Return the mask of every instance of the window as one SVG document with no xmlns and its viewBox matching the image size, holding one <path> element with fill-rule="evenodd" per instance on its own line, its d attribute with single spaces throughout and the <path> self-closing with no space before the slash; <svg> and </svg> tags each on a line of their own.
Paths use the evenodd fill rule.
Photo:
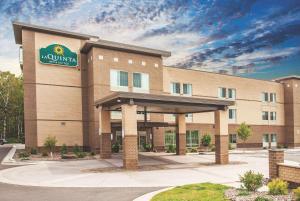
<svg viewBox="0 0 300 201">
<path fill-rule="evenodd" d="M 226 88 L 218 88 L 218 94 L 219 98 L 226 98 Z"/>
<path fill-rule="evenodd" d="M 128 91 L 128 72 L 116 70 L 110 70 L 110 81 L 111 89 L 114 90 L 123 90 Z"/>
<path fill-rule="evenodd" d="M 236 144 L 237 142 L 237 134 L 229 134 L 229 143 Z"/>
<path fill-rule="evenodd" d="M 276 112 L 270 112 L 270 120 L 275 121 L 276 119 Z"/>
<path fill-rule="evenodd" d="M 271 142 L 277 142 L 277 135 L 275 134 L 271 134 Z"/>
<path fill-rule="evenodd" d="M 262 114 L 262 120 L 268 120 L 269 119 L 268 116 L 268 112 L 267 111 L 263 111 Z"/>
<path fill-rule="evenodd" d="M 133 73 L 133 87 L 140 88 L 142 87 L 142 78 L 141 73 Z"/>
<path fill-rule="evenodd" d="M 184 82 L 183 87 L 183 93 L 184 95 L 188 95 L 191 96 L 192 94 L 192 84 L 185 84 Z"/>
<path fill-rule="evenodd" d="M 185 114 L 186 122 L 192 122 L 193 120 L 193 114 L 191 113 L 187 113 L 189 114 Z"/>
<path fill-rule="evenodd" d="M 270 102 L 275 103 L 276 101 L 276 93 L 270 93 Z"/>
<path fill-rule="evenodd" d="M 176 146 L 176 136 L 174 131 L 170 130 L 166 131 L 165 132 L 165 146 L 169 146 L 170 145 Z"/>
<path fill-rule="evenodd" d="M 268 93 L 267 92 L 263 92 L 262 95 L 262 101 L 264 102 L 268 102 Z"/>
<path fill-rule="evenodd" d="M 191 130 L 193 131 L 187 130 L 186 133 L 186 146 L 189 147 L 198 147 L 199 145 L 199 134 L 197 130 Z"/>
<path fill-rule="evenodd" d="M 149 92 L 149 75 L 144 73 L 133 73 L 133 91 L 136 92 Z"/>
<path fill-rule="evenodd" d="M 121 150 L 122 148 L 122 132 L 120 131 L 116 131 L 116 143 L 118 143 L 120 147 Z"/>
<path fill-rule="evenodd" d="M 229 109 L 229 119 L 234 120 L 236 119 L 236 109 Z"/>
<path fill-rule="evenodd" d="M 176 82 L 172 83 L 171 84 L 171 94 L 180 94 L 180 83 L 174 83 Z"/>
<path fill-rule="evenodd" d="M 228 98 L 231 99 L 236 99 L 236 90 L 234 89 L 229 88 L 228 91 Z"/>
<path fill-rule="evenodd" d="M 269 141 L 269 135 L 267 134 L 263 134 L 263 141 L 264 143 L 268 143 Z"/>
</svg>

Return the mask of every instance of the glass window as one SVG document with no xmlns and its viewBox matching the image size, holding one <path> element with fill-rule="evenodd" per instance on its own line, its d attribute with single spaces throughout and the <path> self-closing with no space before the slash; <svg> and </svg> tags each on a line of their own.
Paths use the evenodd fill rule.
<svg viewBox="0 0 300 201">
<path fill-rule="evenodd" d="M 232 99 L 236 99 L 236 90 L 234 89 L 229 88 L 228 91 L 228 98 Z"/>
<path fill-rule="evenodd" d="M 268 112 L 267 111 L 263 111 L 262 114 L 262 120 L 268 120 L 269 119 L 268 116 Z"/>
<path fill-rule="evenodd" d="M 128 87 L 128 72 L 121 71 L 117 70 L 110 70 L 110 85 L 113 87 Z"/>
<path fill-rule="evenodd" d="M 263 134 L 263 142 L 264 142 L 268 143 L 269 141 L 269 135 L 267 134 Z"/>
<path fill-rule="evenodd" d="M 271 134 L 271 142 L 277 142 L 277 135 L 275 134 Z"/>
<path fill-rule="evenodd" d="M 229 109 L 229 119 L 236 119 L 236 109 Z"/>
<path fill-rule="evenodd" d="M 193 118 L 193 114 L 191 113 L 187 113 L 189 114 L 185 114 L 186 120 L 188 122 L 192 122 Z"/>
<path fill-rule="evenodd" d="M 276 119 L 276 112 L 270 112 L 270 120 L 271 120 L 275 121 Z"/>
<path fill-rule="evenodd" d="M 198 130 L 187 130 L 186 133 L 186 146 L 189 147 L 198 147 L 199 145 L 199 134 Z"/>
<path fill-rule="evenodd" d="M 142 78 L 141 73 L 133 73 L 133 87 L 140 88 L 142 87 Z"/>
<path fill-rule="evenodd" d="M 263 92 L 262 95 L 262 101 L 264 102 L 268 102 L 268 98 L 269 96 L 267 92 Z"/>
<path fill-rule="evenodd" d="M 226 88 L 218 88 L 218 94 L 219 98 L 226 98 Z"/>
<path fill-rule="evenodd" d="M 229 134 L 229 142 L 233 144 L 236 144 L 237 142 L 237 134 Z"/>
<path fill-rule="evenodd" d="M 180 83 L 171 83 L 171 94 L 180 94 Z"/>
<path fill-rule="evenodd" d="M 120 131 L 116 131 L 116 144 L 117 142 L 120 146 L 120 149 L 122 149 L 122 132 Z"/>
<path fill-rule="evenodd" d="M 190 84 L 185 84 L 184 82 L 183 87 L 183 94 L 186 95 L 192 95 L 192 85 Z"/>
<path fill-rule="evenodd" d="M 128 72 L 120 71 L 119 72 L 119 85 L 122 86 L 128 86 Z"/>
<path fill-rule="evenodd" d="M 169 130 L 167 131 L 165 131 L 165 146 L 173 145 L 176 146 L 176 138 L 175 131 Z"/>
<path fill-rule="evenodd" d="M 270 102 L 271 102 L 275 103 L 276 101 L 276 93 L 270 93 Z"/>
</svg>

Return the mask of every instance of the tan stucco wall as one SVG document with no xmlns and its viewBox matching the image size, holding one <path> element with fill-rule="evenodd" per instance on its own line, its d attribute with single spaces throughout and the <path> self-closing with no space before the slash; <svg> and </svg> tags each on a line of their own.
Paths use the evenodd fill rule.
<svg viewBox="0 0 300 201">
<path fill-rule="evenodd" d="M 243 122 L 254 125 L 284 125 L 284 107 L 283 103 L 284 99 L 283 94 L 284 89 L 282 84 L 274 82 L 251 79 L 225 75 L 192 70 L 188 70 L 170 67 L 164 67 L 164 94 L 170 94 L 170 83 L 173 82 L 187 83 L 192 84 L 192 95 L 196 97 L 218 99 L 218 87 L 232 88 L 236 89 L 236 105 L 229 107 L 237 109 L 237 115 L 236 122 L 228 122 L 231 123 L 235 123 L 239 124 Z M 193 114 L 193 123 L 214 123 L 214 113 L 207 113 L 205 114 Z M 276 93 L 277 103 L 263 103 L 261 100 L 261 93 L 263 92 Z M 262 111 L 273 111 L 277 112 L 277 120 L 274 122 L 262 120 Z M 170 120 L 170 116 L 166 115 L 165 118 L 168 122 Z"/>
<path fill-rule="evenodd" d="M 43 146 L 44 140 L 48 135 L 55 136 L 58 140 L 58 145 L 64 144 L 71 146 L 75 144 L 82 145 L 83 132 L 82 129 L 82 108 L 81 85 L 81 72 L 74 68 L 55 65 L 47 65 L 39 63 L 39 49 L 55 43 L 64 45 L 72 51 L 79 53 L 79 50 L 81 46 L 81 40 L 36 32 L 34 36 L 35 70 L 35 75 L 36 79 L 34 83 L 32 83 L 36 91 L 36 113 L 37 135 L 37 146 Z M 24 58 L 30 56 L 25 53 Z M 24 69 L 28 68 L 28 66 L 24 64 Z"/>
</svg>

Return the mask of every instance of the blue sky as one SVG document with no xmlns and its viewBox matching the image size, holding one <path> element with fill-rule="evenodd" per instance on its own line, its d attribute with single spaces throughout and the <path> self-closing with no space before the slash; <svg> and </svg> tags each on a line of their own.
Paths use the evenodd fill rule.
<svg viewBox="0 0 300 201">
<path fill-rule="evenodd" d="M 17 74 L 21 73 L 18 63 L 18 46 L 14 44 L 11 21 L 14 20 L 96 35 L 103 39 L 127 43 L 171 51 L 173 55 L 165 60 L 164 64 L 186 68 L 191 68 L 212 71 L 225 71 L 231 74 L 266 79 L 293 74 L 300 75 L 300 0 L 294 0 L 208 0 L 199 1 L 193 0 L 149 0 L 145 1 L 131 0 L 114 0 L 108 1 L 102 0 L 0 0 L 0 7 L 0 65 L 0 71 L 8 70 Z"/>
</svg>

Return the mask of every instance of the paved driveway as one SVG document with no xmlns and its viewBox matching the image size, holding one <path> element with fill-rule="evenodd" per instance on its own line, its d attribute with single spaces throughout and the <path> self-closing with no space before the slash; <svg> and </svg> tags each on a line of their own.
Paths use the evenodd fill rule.
<svg viewBox="0 0 300 201">
<path fill-rule="evenodd" d="M 42 187 L 38 187 L 15 185 L 3 183 L 0 183 L 0 200 L 3 201 L 51 201 L 55 200 L 60 201 L 66 200 L 71 201 L 97 201 L 101 200 L 106 201 L 131 201 L 135 198 L 147 193 L 160 189 L 161 188 L 62 188 Z M 6 155 L 10 149 L 10 147 L 6 147 L 0 146 L 0 163 Z M 5 166 L 0 164 L 0 170 L 11 168 L 16 166 Z"/>
</svg>

